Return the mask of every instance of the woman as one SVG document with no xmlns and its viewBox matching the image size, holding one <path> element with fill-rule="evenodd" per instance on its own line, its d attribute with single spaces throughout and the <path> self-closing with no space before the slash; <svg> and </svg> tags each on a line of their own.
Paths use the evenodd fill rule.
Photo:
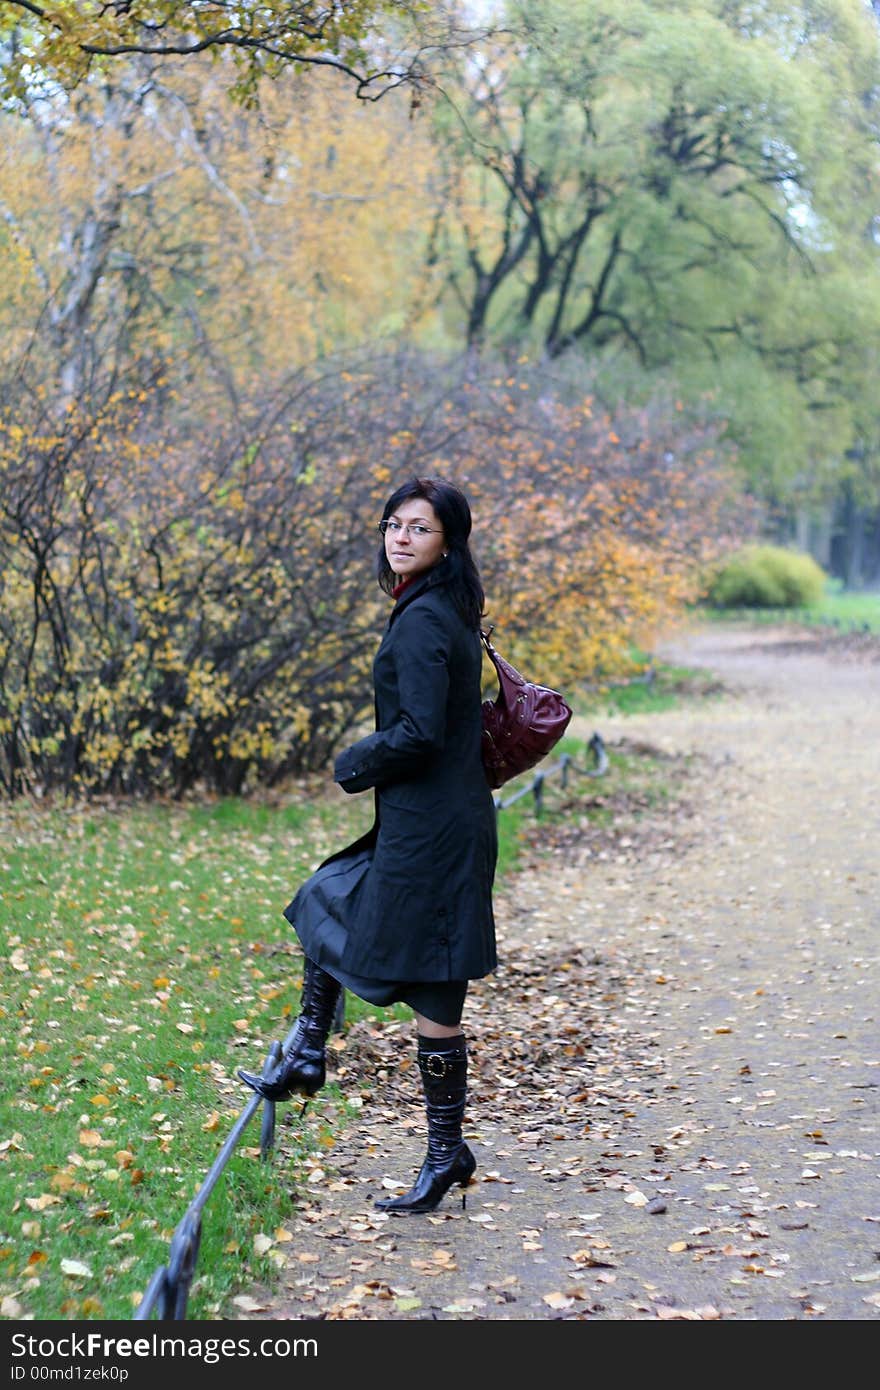
<svg viewBox="0 0 880 1390">
<path fill-rule="evenodd" d="M 467 1047 L 460 1023 L 469 979 L 484 976 L 496 967 L 492 888 L 497 853 L 496 812 L 481 761 L 481 645 L 479 630 L 485 594 L 470 549 L 471 513 L 466 497 L 447 480 L 413 478 L 394 491 L 382 512 L 378 583 L 395 601 L 373 667 L 377 730 L 342 752 L 335 762 L 334 778 L 347 792 L 375 789 L 376 821 L 368 835 L 323 863 L 301 888 L 286 912 L 306 954 L 301 1011 L 282 1059 L 267 1078 L 239 1071 L 246 1083 L 268 1100 L 315 1093 L 325 1081 L 325 1045 L 342 987 L 379 1006 L 402 1000 L 414 1010 L 428 1128 L 427 1154 L 413 1186 L 404 1196 L 376 1201 L 376 1207 L 395 1212 L 430 1212 L 454 1183 L 467 1186 L 477 1164 L 461 1133 L 467 1086 Z"/>
</svg>

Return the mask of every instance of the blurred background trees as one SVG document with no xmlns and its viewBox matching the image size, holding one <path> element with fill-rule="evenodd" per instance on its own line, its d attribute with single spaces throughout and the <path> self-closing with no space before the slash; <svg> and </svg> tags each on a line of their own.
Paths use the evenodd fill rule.
<svg viewBox="0 0 880 1390">
<path fill-rule="evenodd" d="M 0 245 L 0 784 L 8 794 L 34 787 L 179 792 L 203 780 L 231 792 L 322 764 L 369 707 L 369 664 L 385 603 L 366 581 L 376 540 L 372 525 L 389 490 L 412 471 L 448 472 L 475 501 L 477 547 L 502 650 L 562 684 L 626 669 L 634 645 L 696 594 L 707 560 L 752 532 L 803 547 L 852 585 L 880 582 L 880 443 L 875 382 L 880 326 L 878 264 L 878 35 L 876 17 L 860 0 L 737 5 L 716 0 L 535 0 L 526 5 L 180 6 L 0 5 Z"/>
</svg>

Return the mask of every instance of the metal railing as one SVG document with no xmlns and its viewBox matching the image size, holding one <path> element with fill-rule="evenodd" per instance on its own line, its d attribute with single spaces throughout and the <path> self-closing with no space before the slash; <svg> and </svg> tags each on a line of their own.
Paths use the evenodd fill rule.
<svg viewBox="0 0 880 1390">
<path fill-rule="evenodd" d="M 148 1320 L 155 1313 L 160 1320 L 185 1320 L 191 1285 L 195 1274 L 201 1239 L 202 1215 L 205 1205 L 244 1131 L 259 1107 L 263 1107 L 260 1144 L 261 1161 L 268 1160 L 274 1147 L 276 1103 L 254 1093 L 237 1119 L 198 1191 L 175 1229 L 170 1243 L 167 1263 L 156 1270 L 133 1316 L 134 1320 Z M 560 774 L 562 788 L 566 786 L 571 772 L 592 777 L 604 775 L 610 765 L 601 735 L 594 733 L 587 746 L 594 758 L 593 767 L 579 768 L 571 754 L 563 754 L 557 762 L 533 774 L 532 781 L 505 798 L 495 798 L 496 814 L 531 794 L 538 817 L 542 813 L 545 780 Z M 262 1076 L 269 1075 L 288 1047 L 292 1045 L 296 1027 L 294 1023 L 283 1043 L 275 1041 L 271 1046 L 262 1069 Z M 344 1022 L 345 993 L 343 989 L 334 1015 L 333 1030 L 341 1032 Z"/>
<path fill-rule="evenodd" d="M 531 795 L 533 799 L 536 817 L 543 813 L 544 787 L 546 780 L 557 774 L 561 774 L 561 787 L 567 787 L 570 772 L 593 777 L 602 776 L 607 772 L 609 764 L 604 742 L 599 732 L 594 732 L 587 745 L 594 758 L 594 767 L 583 768 L 578 766 L 571 754 L 562 754 L 558 762 L 534 772 L 531 782 L 504 798 L 495 798 L 496 813 Z"/>
<path fill-rule="evenodd" d="M 263 1106 L 261 1130 L 261 1159 L 266 1161 L 274 1146 L 275 1104 L 254 1093 L 234 1125 L 198 1191 L 175 1230 L 171 1240 L 167 1264 L 156 1270 L 134 1315 L 134 1320 L 147 1320 L 155 1311 L 160 1320 L 185 1320 L 190 1287 L 195 1273 L 201 1237 L 202 1212 L 213 1189 L 243 1133 L 259 1106 Z M 263 1077 L 269 1074 L 292 1039 L 295 1023 L 283 1044 L 276 1041 L 272 1044 L 262 1071 Z"/>
</svg>

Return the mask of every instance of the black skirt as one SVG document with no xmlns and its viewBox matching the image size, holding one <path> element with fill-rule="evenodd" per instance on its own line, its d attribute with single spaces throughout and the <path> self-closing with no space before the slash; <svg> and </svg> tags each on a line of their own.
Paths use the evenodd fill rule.
<svg viewBox="0 0 880 1390">
<path fill-rule="evenodd" d="M 403 981 L 362 976 L 351 971 L 345 962 L 349 936 L 349 922 L 353 917 L 373 860 L 373 847 L 371 843 L 363 847 L 354 846 L 325 862 L 305 882 L 284 913 L 296 932 L 305 954 L 352 993 L 365 1001 L 383 1007 L 400 1001 L 432 1021 L 446 1027 L 459 1024 L 468 986 L 468 979 Z"/>
<path fill-rule="evenodd" d="M 397 1002 L 405 1003 L 416 1012 L 436 1023 L 445 1026 L 455 1026 L 460 1022 L 468 986 L 468 980 L 403 982 L 382 981 L 352 975 L 335 964 L 323 963 L 322 967 L 352 993 L 366 1002 L 385 1007 Z"/>
</svg>

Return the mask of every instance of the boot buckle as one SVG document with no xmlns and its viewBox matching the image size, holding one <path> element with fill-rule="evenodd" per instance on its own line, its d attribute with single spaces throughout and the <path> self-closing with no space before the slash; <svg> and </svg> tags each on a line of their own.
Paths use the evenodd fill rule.
<svg viewBox="0 0 880 1390">
<path fill-rule="evenodd" d="M 423 1073 L 435 1081 L 445 1078 L 449 1072 L 449 1063 L 445 1055 L 436 1053 L 422 1054 L 418 1061 Z"/>
</svg>

